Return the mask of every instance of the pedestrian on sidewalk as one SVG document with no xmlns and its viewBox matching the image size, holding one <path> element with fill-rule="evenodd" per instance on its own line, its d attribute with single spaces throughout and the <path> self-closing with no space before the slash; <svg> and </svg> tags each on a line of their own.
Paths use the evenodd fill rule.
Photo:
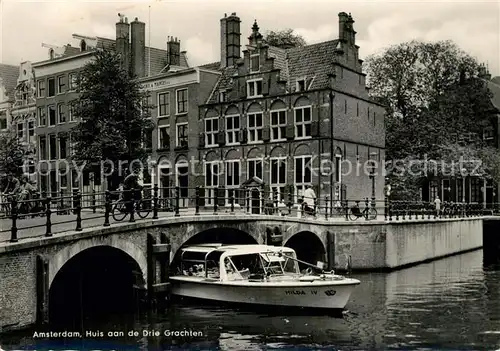
<svg viewBox="0 0 500 351">
<path fill-rule="evenodd" d="M 441 199 L 440 201 L 439 196 L 436 196 L 436 199 L 434 201 L 435 206 L 436 216 L 439 216 L 440 215 L 441 205 Z"/>
</svg>

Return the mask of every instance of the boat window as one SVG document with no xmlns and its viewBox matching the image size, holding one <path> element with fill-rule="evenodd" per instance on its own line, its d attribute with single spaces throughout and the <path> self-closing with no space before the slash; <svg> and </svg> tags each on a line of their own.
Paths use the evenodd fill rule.
<svg viewBox="0 0 500 351">
<path fill-rule="evenodd" d="M 182 270 L 183 268 L 182 274 L 185 275 L 190 276 L 205 277 L 205 268 L 203 263 L 201 263 L 194 261 L 183 261 L 183 265 Z"/>
<path fill-rule="evenodd" d="M 205 275 L 209 278 L 213 278 L 216 279 L 220 278 L 219 265 L 219 260 L 207 260 L 207 264 L 206 271 L 207 275 Z"/>
<path fill-rule="evenodd" d="M 230 280 L 240 280 L 248 278 L 249 277 L 245 275 L 247 274 L 241 274 L 243 273 L 247 273 L 244 271 L 240 272 L 236 267 L 233 262 L 231 258 L 227 257 L 224 260 L 224 266 L 226 271 L 227 279 Z"/>
<path fill-rule="evenodd" d="M 255 253 L 256 254 L 247 254 L 241 255 L 231 256 L 231 260 L 241 276 L 245 279 L 249 278 L 252 275 L 259 274 L 263 274 L 264 270 L 260 259 L 259 254 Z"/>
</svg>

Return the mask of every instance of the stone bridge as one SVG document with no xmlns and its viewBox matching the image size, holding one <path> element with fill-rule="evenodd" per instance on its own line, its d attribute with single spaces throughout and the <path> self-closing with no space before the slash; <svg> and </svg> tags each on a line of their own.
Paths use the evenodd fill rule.
<svg viewBox="0 0 500 351">
<path fill-rule="evenodd" d="M 329 268 L 344 269 L 349 261 L 354 269 L 390 269 L 473 249 L 482 247 L 482 217 L 456 219 L 420 220 L 390 223 L 383 221 L 349 222 L 332 222 L 301 218 L 257 215 L 221 215 L 186 216 L 129 223 L 117 223 L 110 227 L 91 228 L 60 234 L 56 236 L 27 238 L 17 243 L 0 243 L 0 332 L 46 322 L 51 319 L 53 310 L 66 311 L 78 304 L 82 310 L 88 296 L 95 294 L 104 305 L 115 300 L 125 304 L 124 295 L 138 297 L 137 291 L 147 292 L 149 296 L 166 290 L 169 264 L 183 245 L 196 243 L 221 242 L 230 244 L 263 243 L 289 246 L 295 249 L 300 259 L 314 263 L 318 260 L 327 261 Z"/>
</svg>

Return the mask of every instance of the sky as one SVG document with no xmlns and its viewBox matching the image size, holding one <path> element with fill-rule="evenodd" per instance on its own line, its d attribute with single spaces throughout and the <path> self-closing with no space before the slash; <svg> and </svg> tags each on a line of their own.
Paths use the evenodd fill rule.
<svg viewBox="0 0 500 351">
<path fill-rule="evenodd" d="M 0 0 L 0 63 L 17 64 L 23 61 L 40 61 L 48 58 L 48 49 L 42 47 L 42 43 L 60 46 L 70 43 L 74 46 L 79 45 L 71 34 L 115 38 L 115 23 L 119 20 L 118 13 L 122 13 L 131 21 L 136 17 L 147 24 L 146 42 L 157 48 L 166 48 L 167 36 L 179 37 L 182 49 L 187 51 L 189 63 L 193 66 L 220 60 L 220 19 L 226 14 L 237 13 L 241 20 L 242 50 L 247 43 L 253 21 L 257 20 L 262 34 L 269 30 L 292 28 L 310 44 L 338 38 L 338 12 L 350 12 L 355 20 L 356 42 L 360 47 L 360 55 L 362 59 L 391 45 L 415 39 L 424 41 L 453 40 L 464 50 L 486 64 L 494 76 L 500 75 L 500 0 L 480 1 L 389 1 L 375 0 L 367 1 L 303 0 L 243 0 L 221 1 L 184 0 L 180 1 L 81 1 L 75 0 L 41 1 Z"/>
</svg>

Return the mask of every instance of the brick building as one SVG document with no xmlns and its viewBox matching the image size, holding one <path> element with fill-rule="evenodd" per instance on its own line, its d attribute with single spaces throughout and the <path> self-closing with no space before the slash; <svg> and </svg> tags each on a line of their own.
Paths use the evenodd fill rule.
<svg viewBox="0 0 500 351">
<path fill-rule="evenodd" d="M 11 110 L 15 100 L 14 95 L 14 91 L 16 87 L 19 71 L 19 66 L 10 65 L 4 64 L 0 64 L 0 132 L 4 131 L 11 126 L 12 119 L 11 118 Z"/>
<path fill-rule="evenodd" d="M 26 157 L 23 172 L 36 182 L 35 166 L 37 158 L 36 152 L 37 142 L 35 131 L 36 125 L 36 90 L 34 76 L 34 72 L 30 61 L 22 62 L 18 70 L 18 74 L 17 85 L 13 92 L 14 100 L 11 110 L 11 114 L 12 122 L 15 128 L 18 137 L 25 150 Z"/>
<path fill-rule="evenodd" d="M 162 73 L 140 79 L 144 90 L 150 92 L 150 105 L 155 106 L 150 113 L 155 126 L 152 137 L 152 159 L 157 162 L 157 171 L 153 172 L 154 175 L 144 177 L 144 185 L 158 184 L 162 188 L 160 196 L 169 197 L 169 187 L 181 186 L 180 203 L 181 208 L 188 205 L 188 198 L 193 195 L 189 188 L 194 186 L 189 168 L 189 160 L 198 159 L 198 107 L 206 101 L 213 89 L 221 74 L 218 70 L 210 69 L 210 66 L 191 68 L 179 61 L 180 43 L 176 38 L 170 38 L 167 44 L 168 60 L 168 65 Z M 156 183 L 153 177 L 158 177 Z"/>
<path fill-rule="evenodd" d="M 384 178 L 381 171 L 385 145 L 384 108 L 369 98 L 356 43 L 352 16 L 342 12 L 339 16 L 339 38 L 299 48 L 279 48 L 266 45 L 256 23 L 253 24 L 246 48 L 240 56 L 240 19 L 234 13 L 221 19 L 221 76 L 206 103 L 200 107 L 199 159 L 203 162 L 204 174 L 198 177 L 196 183 L 209 188 L 205 196 L 213 197 L 215 187 L 223 187 L 226 197 L 249 180 L 262 180 L 266 188 L 301 196 L 306 184 L 313 184 L 319 197 L 332 196 L 336 199 L 361 199 L 371 196 L 372 181 L 364 168 L 369 159 L 378 161 L 375 179 L 376 198 L 383 198 Z"/>
<path fill-rule="evenodd" d="M 167 67 L 167 50 L 145 47 L 145 23 L 136 20 L 130 23 L 122 15 L 116 26 L 116 40 L 106 38 L 82 36 L 74 34 L 73 38 L 79 41 L 78 47 L 74 47 L 69 44 L 62 47 L 49 46 L 49 59 L 32 64 L 35 71 L 37 95 L 36 104 L 38 124 L 35 131 L 38 137 L 39 170 L 39 182 L 41 190 L 49 192 L 54 196 L 61 191 L 69 193 L 76 188 L 84 193 L 88 193 L 93 189 L 97 191 L 104 190 L 102 175 L 97 164 L 90 170 L 85 171 L 80 179 L 75 168 L 71 166 L 71 140 L 70 130 L 76 125 L 72 113 L 72 105 L 78 97 L 76 86 L 78 74 L 87 62 L 92 61 L 95 50 L 100 49 L 115 50 L 123 57 L 123 65 L 133 74 L 140 78 L 150 75 L 156 75 Z M 179 60 L 181 66 L 187 66 L 186 54 L 181 51 Z M 66 169 L 68 161 L 71 170 Z"/>
<path fill-rule="evenodd" d="M 449 202 L 453 202 L 479 204 L 486 208 L 491 208 L 499 202 L 499 198 L 500 184 L 495 183 L 493 180 L 477 176 L 465 176 L 456 177 L 436 176 L 424 179 L 421 190 L 421 197 L 423 201 L 434 201 L 438 196 L 442 201 Z M 484 118 L 477 122 L 482 130 L 482 139 L 488 145 L 500 149 L 500 77 L 496 77 L 492 79 L 486 67 L 482 65 L 481 77 L 486 85 L 491 94 L 491 108 L 490 112 L 494 118 Z M 477 135 L 472 134 L 470 135 L 462 135 L 456 136 L 459 144 L 465 145 L 469 142 L 476 139 Z"/>
</svg>

